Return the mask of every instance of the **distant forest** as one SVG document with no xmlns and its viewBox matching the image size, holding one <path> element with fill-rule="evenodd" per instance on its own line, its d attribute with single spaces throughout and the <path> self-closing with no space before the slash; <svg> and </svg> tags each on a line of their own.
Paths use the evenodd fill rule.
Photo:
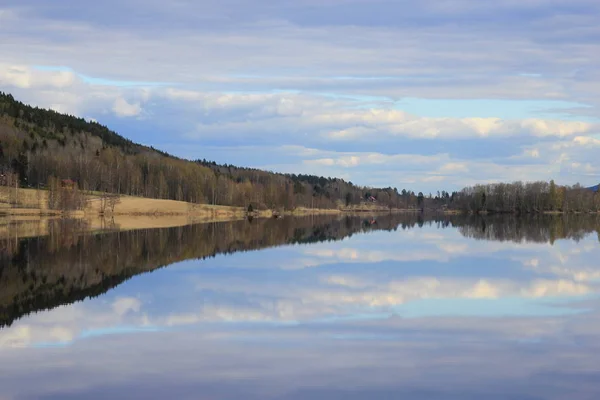
<svg viewBox="0 0 600 400">
<path fill-rule="evenodd" d="M 222 165 L 203 159 L 193 161 L 181 159 L 156 149 L 135 143 L 100 124 L 72 116 L 27 105 L 14 99 L 11 94 L 0 93 L 0 185 L 40 188 L 47 188 L 50 182 L 66 179 L 74 181 L 79 190 L 112 193 L 206 204 L 246 207 L 250 206 L 254 209 L 336 208 L 355 207 L 365 203 L 375 203 L 380 207 L 404 209 L 453 209 L 474 212 L 509 212 L 524 213 L 548 211 L 599 211 L 600 203 L 597 192 L 577 186 L 565 187 L 543 182 L 503 184 L 473 187 L 453 192 L 439 191 L 434 194 L 416 193 L 410 189 L 362 187 L 342 179 L 309 175 L 283 174 L 229 165 Z"/>
</svg>

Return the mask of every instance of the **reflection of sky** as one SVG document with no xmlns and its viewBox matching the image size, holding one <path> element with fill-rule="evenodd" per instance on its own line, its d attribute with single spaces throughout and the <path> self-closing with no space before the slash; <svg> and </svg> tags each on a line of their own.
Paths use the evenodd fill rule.
<svg viewBox="0 0 600 400">
<path fill-rule="evenodd" d="M 595 235 L 578 242 L 563 240 L 550 244 L 489 242 L 466 239 L 455 230 L 429 227 L 358 235 L 339 242 L 284 247 L 183 262 L 133 279 L 98 298 L 29 316 L 0 331 L 0 398 L 129 398 L 133 390 L 144 398 L 208 398 L 212 399 L 255 398 L 315 399 L 346 398 L 490 398 L 538 399 L 553 398 L 591 398 L 600 393 L 600 362 L 594 356 L 600 327 L 597 301 L 600 273 L 596 261 L 600 252 Z"/>
</svg>

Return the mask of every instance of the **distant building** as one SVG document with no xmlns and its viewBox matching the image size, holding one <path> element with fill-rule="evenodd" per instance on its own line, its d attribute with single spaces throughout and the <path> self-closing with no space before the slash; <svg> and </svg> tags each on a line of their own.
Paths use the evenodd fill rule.
<svg viewBox="0 0 600 400">
<path fill-rule="evenodd" d="M 72 190 L 73 189 L 76 187 L 76 182 L 70 179 L 64 179 L 62 180 L 61 181 L 61 187 L 63 188 Z"/>
<path fill-rule="evenodd" d="M 375 202 L 377 201 L 375 197 L 371 196 L 368 198 L 369 201 L 374 203 Z"/>
</svg>

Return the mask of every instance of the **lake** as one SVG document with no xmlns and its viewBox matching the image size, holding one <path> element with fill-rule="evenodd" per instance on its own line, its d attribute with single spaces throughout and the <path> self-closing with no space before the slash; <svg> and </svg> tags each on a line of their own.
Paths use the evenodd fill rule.
<svg viewBox="0 0 600 400">
<path fill-rule="evenodd" d="M 40 237 L 16 225 L 5 226 L 0 248 L 0 399 L 288 399 L 429 399 L 600 399 L 600 219 L 596 216 L 452 216 L 384 215 L 375 218 L 322 216 L 198 224 L 174 228 L 125 231 L 107 229 L 91 233 L 81 221 L 49 221 Z"/>
</svg>

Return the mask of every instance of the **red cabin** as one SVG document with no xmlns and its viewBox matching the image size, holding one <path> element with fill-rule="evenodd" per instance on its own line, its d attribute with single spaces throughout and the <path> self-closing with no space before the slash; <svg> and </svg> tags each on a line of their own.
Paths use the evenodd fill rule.
<svg viewBox="0 0 600 400">
<path fill-rule="evenodd" d="M 76 182 L 70 179 L 65 179 L 61 180 L 61 187 L 67 189 L 74 189 L 76 186 Z"/>
</svg>

